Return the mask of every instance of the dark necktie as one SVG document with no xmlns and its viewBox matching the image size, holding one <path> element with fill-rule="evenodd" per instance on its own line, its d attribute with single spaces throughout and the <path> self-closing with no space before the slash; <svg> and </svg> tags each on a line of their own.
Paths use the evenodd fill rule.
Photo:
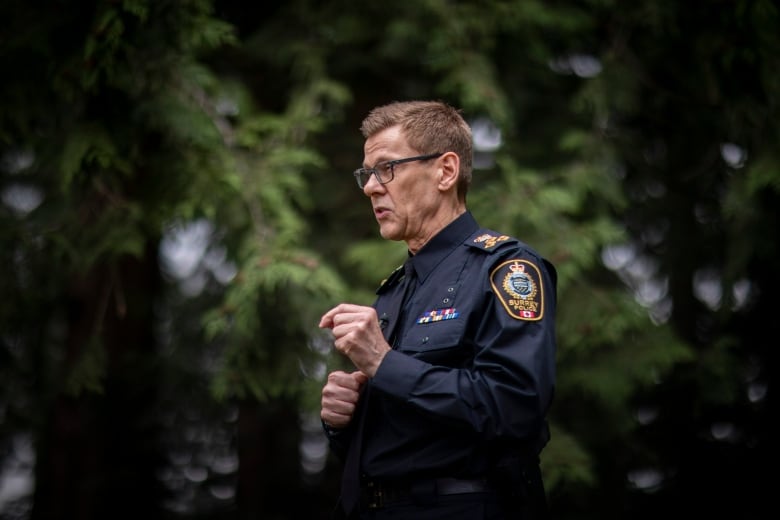
<svg viewBox="0 0 780 520">
<path fill-rule="evenodd" d="M 357 422 L 346 456 L 342 478 L 341 501 L 345 513 L 349 516 L 358 504 L 360 493 L 360 457 L 364 432 L 364 425 L 367 412 L 371 386 L 369 381 L 364 388 L 360 401 L 355 413 Z M 390 328 L 384 331 L 385 339 L 395 348 L 395 339 L 400 332 L 405 313 L 403 309 L 414 291 L 415 281 L 415 275 L 410 258 L 404 264 L 404 275 L 399 281 L 399 287 L 394 293 L 397 300 L 390 308 L 395 309 Z"/>
</svg>

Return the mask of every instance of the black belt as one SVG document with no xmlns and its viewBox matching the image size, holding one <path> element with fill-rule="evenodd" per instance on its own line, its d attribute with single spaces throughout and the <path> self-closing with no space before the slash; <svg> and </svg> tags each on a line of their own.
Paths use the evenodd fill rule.
<svg viewBox="0 0 780 520">
<path fill-rule="evenodd" d="M 440 478 L 412 482 L 408 484 L 389 483 L 376 481 L 365 481 L 361 490 L 363 504 L 370 509 L 382 508 L 394 502 L 425 496 L 451 495 L 488 492 L 494 489 L 483 479 L 471 479 Z"/>
</svg>

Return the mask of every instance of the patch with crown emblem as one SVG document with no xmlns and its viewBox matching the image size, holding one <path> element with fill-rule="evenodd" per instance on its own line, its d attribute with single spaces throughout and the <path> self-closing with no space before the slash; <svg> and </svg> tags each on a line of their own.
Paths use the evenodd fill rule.
<svg viewBox="0 0 780 520">
<path fill-rule="evenodd" d="M 537 266 L 526 260 L 514 259 L 502 263 L 494 269 L 490 276 L 492 289 L 507 312 L 515 319 L 527 321 L 537 321 L 543 318 L 543 286 L 541 282 L 541 274 Z"/>
</svg>

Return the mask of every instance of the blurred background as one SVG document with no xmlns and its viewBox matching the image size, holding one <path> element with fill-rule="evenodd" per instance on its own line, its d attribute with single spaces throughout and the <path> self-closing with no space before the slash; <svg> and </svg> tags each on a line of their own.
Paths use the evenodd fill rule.
<svg viewBox="0 0 780 520">
<path fill-rule="evenodd" d="M 523 239 L 555 263 L 559 271 L 558 382 L 551 418 L 553 436 L 541 459 L 549 501 L 556 520 L 655 519 L 668 513 L 691 518 L 766 519 L 775 504 L 777 473 L 777 410 L 780 172 L 780 14 L 777 2 L 766 0 L 634 0 L 428 0 L 395 2 L 330 0 L 209 1 L 205 0 L 1 1 L 0 16 L 0 519 L 326 519 L 336 500 L 341 466 L 328 451 L 319 421 L 319 393 L 327 371 L 344 365 L 317 324 L 320 314 L 342 300 L 370 304 L 379 283 L 405 257 L 405 245 L 381 241 L 369 204 L 350 174 L 363 160 L 360 121 L 372 107 L 395 100 L 439 99 L 460 107 L 475 131 L 476 169 L 468 206 L 483 225 Z"/>
</svg>

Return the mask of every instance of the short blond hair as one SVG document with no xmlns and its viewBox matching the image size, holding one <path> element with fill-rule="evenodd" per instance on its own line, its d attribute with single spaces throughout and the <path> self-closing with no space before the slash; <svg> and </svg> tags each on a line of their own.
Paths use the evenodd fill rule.
<svg viewBox="0 0 780 520">
<path fill-rule="evenodd" d="M 404 102 L 395 102 L 372 109 L 363 121 L 360 128 L 362 134 L 366 139 L 388 128 L 399 125 L 410 146 L 422 155 L 434 153 L 454 152 L 460 157 L 460 168 L 457 188 L 458 198 L 464 202 L 472 179 L 473 157 L 473 141 L 471 129 L 462 116 L 459 110 L 441 101 L 406 101 Z"/>
</svg>

